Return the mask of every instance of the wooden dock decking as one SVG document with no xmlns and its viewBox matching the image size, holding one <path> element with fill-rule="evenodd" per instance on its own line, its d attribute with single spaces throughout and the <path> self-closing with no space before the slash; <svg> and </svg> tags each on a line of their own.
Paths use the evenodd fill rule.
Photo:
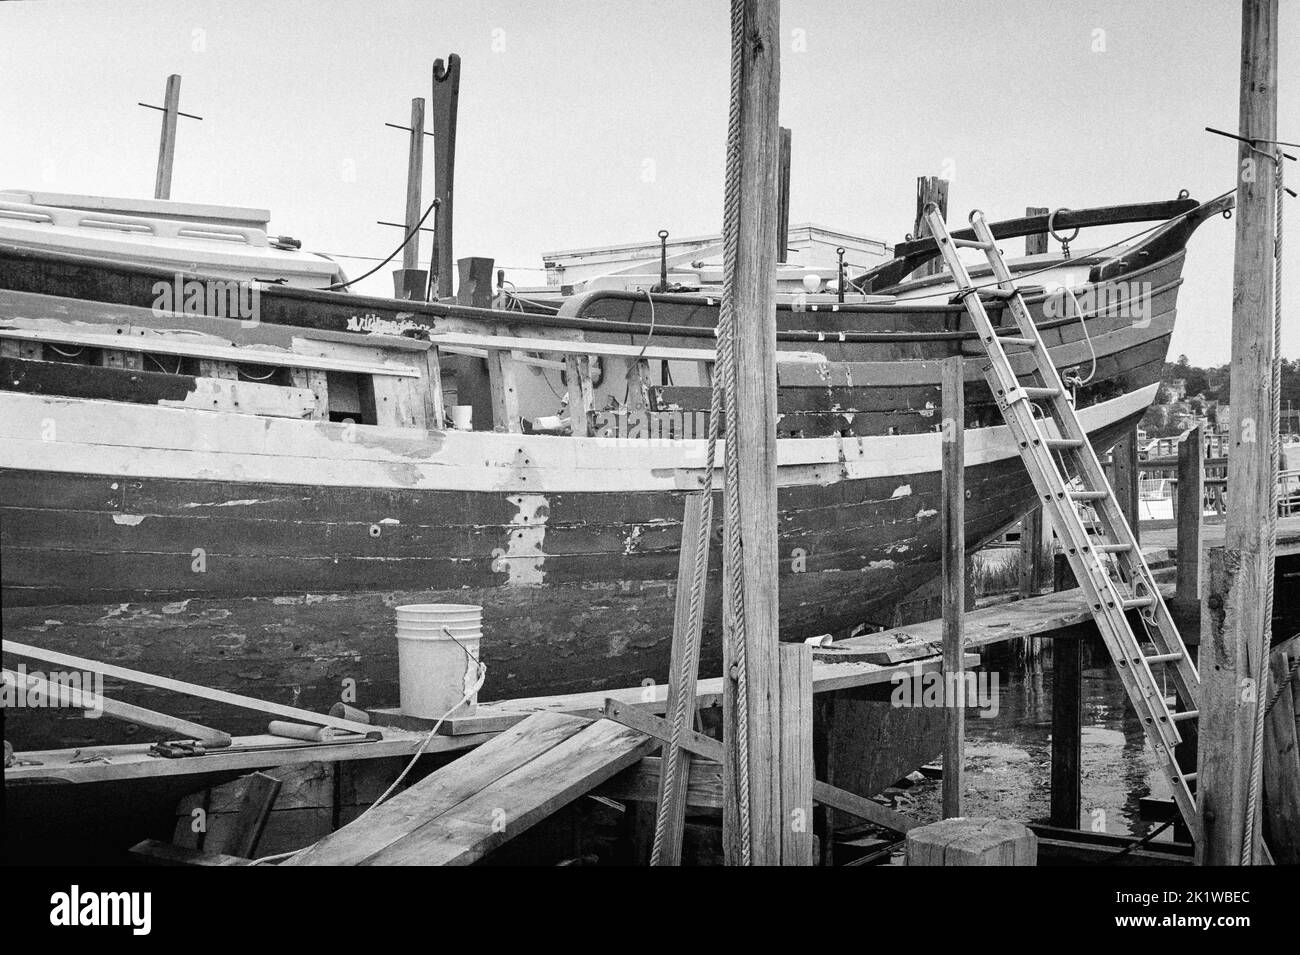
<svg viewBox="0 0 1300 955">
<path fill-rule="evenodd" d="M 468 865 L 634 763 L 660 745 L 658 741 L 612 720 L 591 721 L 575 716 L 541 711 L 525 718 L 483 745 L 473 755 L 450 763 L 289 860 L 285 865 Z"/>
</svg>

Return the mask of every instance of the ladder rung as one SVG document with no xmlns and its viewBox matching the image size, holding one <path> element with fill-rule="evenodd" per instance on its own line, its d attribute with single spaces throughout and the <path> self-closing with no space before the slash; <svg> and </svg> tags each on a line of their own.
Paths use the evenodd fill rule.
<svg viewBox="0 0 1300 955">
<path fill-rule="evenodd" d="M 1084 443 L 1082 439 L 1061 438 L 1049 438 L 1045 440 L 1046 446 L 1050 449 L 1069 449 L 1082 447 Z"/>
<path fill-rule="evenodd" d="M 1199 773 L 1197 772 L 1191 772 L 1193 773 L 1182 774 L 1182 778 L 1184 782 L 1188 783 L 1196 781 L 1198 777 Z"/>
<path fill-rule="evenodd" d="M 1061 394 L 1061 390 L 1054 387 L 1030 386 L 1021 386 L 1020 391 L 1027 397 L 1056 397 Z"/>
<path fill-rule="evenodd" d="M 1174 712 L 1170 714 L 1172 720 L 1176 722 L 1197 719 L 1199 716 L 1199 710 L 1189 710 L 1180 712 Z"/>
<path fill-rule="evenodd" d="M 1098 553 L 1123 553 L 1132 550 L 1132 545 L 1125 543 L 1106 543 L 1104 544 L 1098 544 L 1093 547 L 1094 551 Z"/>
<path fill-rule="evenodd" d="M 1121 600 L 1121 605 L 1124 610 L 1136 609 L 1153 605 L 1155 601 L 1152 596 L 1144 596 L 1142 597 L 1125 598 Z"/>
<path fill-rule="evenodd" d="M 1180 660 L 1184 658 L 1183 652 L 1171 652 L 1173 653 L 1155 654 L 1145 657 L 1147 664 L 1172 662 Z"/>
<path fill-rule="evenodd" d="M 1069 492 L 1069 496 L 1072 500 L 1081 501 L 1103 500 L 1109 497 L 1109 492 L 1101 490 L 1081 490 Z"/>
<path fill-rule="evenodd" d="M 1038 343 L 1036 339 L 1022 337 L 1008 336 L 999 336 L 998 339 L 1004 347 L 1008 345 L 1029 346 L 1037 346 Z"/>
<path fill-rule="evenodd" d="M 975 248 L 987 250 L 993 248 L 992 244 L 977 240 L 964 239 L 955 237 L 950 237 L 953 245 L 958 247 Z"/>
</svg>

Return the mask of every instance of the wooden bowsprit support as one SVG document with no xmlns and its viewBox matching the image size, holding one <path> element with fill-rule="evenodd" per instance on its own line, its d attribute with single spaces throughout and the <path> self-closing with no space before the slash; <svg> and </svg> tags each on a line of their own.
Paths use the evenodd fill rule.
<svg viewBox="0 0 1300 955">
<path fill-rule="evenodd" d="M 433 63 L 431 107 L 434 154 L 435 194 L 439 203 L 432 266 L 434 272 L 431 299 L 447 298 L 453 294 L 453 196 L 456 135 L 461 62 L 459 54 L 448 55 L 446 66 L 440 58 Z"/>
<path fill-rule="evenodd" d="M 172 74 L 168 78 L 164 101 L 165 105 L 161 107 L 141 102 L 137 105 L 163 112 L 158 163 L 156 172 L 155 199 L 170 199 L 178 117 L 184 117 L 202 121 L 202 117 L 179 111 L 181 75 Z"/>
<path fill-rule="evenodd" d="M 924 213 L 926 206 L 931 203 L 938 206 L 941 216 L 946 220 L 948 201 L 949 181 L 938 177 L 924 176 L 917 178 L 916 210 L 912 235 L 917 240 L 931 235 L 931 230 Z M 944 263 L 940 256 L 928 261 L 914 272 L 911 277 L 916 278 L 936 274 L 943 271 Z"/>
</svg>

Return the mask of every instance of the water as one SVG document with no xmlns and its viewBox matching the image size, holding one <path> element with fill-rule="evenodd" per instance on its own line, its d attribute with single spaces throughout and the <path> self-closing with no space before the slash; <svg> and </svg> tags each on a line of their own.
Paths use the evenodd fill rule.
<svg viewBox="0 0 1300 955">
<path fill-rule="evenodd" d="M 998 713 L 993 718 L 982 718 L 977 710 L 968 710 L 966 721 L 966 780 L 964 810 L 968 816 L 991 816 L 1025 822 L 1047 822 L 1050 814 L 1052 663 L 1050 645 L 1034 669 L 1022 669 L 1012 662 L 991 670 L 998 673 Z M 1143 797 L 1170 798 L 1173 794 L 1146 742 L 1144 733 L 1104 648 L 1085 649 L 1083 688 L 1082 776 L 1080 829 L 1143 837 L 1159 824 L 1139 819 L 1139 800 Z M 928 820 L 941 817 L 941 782 L 927 780 L 906 791 L 899 806 Z M 1166 830 L 1153 841 L 1169 841 L 1173 830 Z"/>
</svg>

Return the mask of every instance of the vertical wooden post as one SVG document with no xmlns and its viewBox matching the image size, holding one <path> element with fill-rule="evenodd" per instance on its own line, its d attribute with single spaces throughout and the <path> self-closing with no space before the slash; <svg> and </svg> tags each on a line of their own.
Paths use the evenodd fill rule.
<svg viewBox="0 0 1300 955">
<path fill-rule="evenodd" d="M 1019 549 L 1019 595 L 1022 599 L 1036 595 L 1042 584 L 1043 542 L 1043 517 L 1041 507 L 1035 506 L 1021 521 Z"/>
<path fill-rule="evenodd" d="M 394 273 L 395 294 L 399 298 L 414 300 L 424 300 L 427 294 L 427 273 L 419 268 L 419 248 L 420 236 L 417 226 L 424 211 L 422 201 L 423 158 L 425 133 L 425 99 L 415 97 L 411 102 L 410 133 L 406 198 L 405 227 L 410 236 L 402 251 L 402 268 Z"/>
<path fill-rule="evenodd" d="M 1200 588 L 1202 533 L 1202 518 L 1204 487 L 1203 431 L 1199 425 L 1188 432 L 1179 446 L 1178 455 L 1177 504 L 1176 514 L 1177 532 L 1176 583 L 1175 598 L 1177 602 L 1200 602 Z"/>
<path fill-rule="evenodd" d="M 943 359 L 941 370 L 942 439 L 941 512 L 943 539 L 942 638 L 946 717 L 942 793 L 943 816 L 961 817 L 964 786 L 964 721 L 966 704 L 964 654 L 965 559 L 964 521 L 965 486 L 964 479 L 964 379 L 963 358 L 959 355 Z"/>
<path fill-rule="evenodd" d="M 1080 825 L 1081 801 L 1082 658 L 1084 638 L 1095 632 L 1095 624 L 1085 624 L 1060 633 L 1052 640 L 1053 664 L 1050 821 L 1052 825 L 1067 828 L 1076 828 Z M 1065 554 L 1057 554 L 1054 558 L 1053 588 L 1055 592 L 1075 588 L 1077 584 Z"/>
<path fill-rule="evenodd" d="M 712 493 L 711 488 L 687 495 L 685 500 L 674 609 L 674 626 L 666 705 L 667 718 L 671 721 L 680 698 L 687 698 L 690 714 L 694 715 L 700 642 L 699 621 L 692 618 L 690 595 L 697 568 L 697 553 L 695 544 L 706 516 L 706 496 Z M 665 744 L 662 759 L 658 793 L 659 814 L 663 821 L 659 852 L 654 864 L 664 866 L 680 866 L 691 758 L 687 750 L 679 748 L 674 752 Z M 673 760 L 673 786 L 668 788 L 668 763 Z M 709 531 L 706 537 L 704 563 L 708 564 Z"/>
<path fill-rule="evenodd" d="M 738 250 L 730 285 L 735 326 L 735 414 L 726 420 L 728 452 L 735 448 L 738 479 L 736 488 L 741 560 L 728 548 L 724 555 L 724 578 L 739 583 L 743 605 L 728 607 L 724 617 L 725 679 L 724 706 L 726 757 L 724 777 L 724 847 L 729 864 L 744 862 L 737 789 L 743 782 L 737 726 L 737 676 L 743 668 L 746 690 L 749 862 L 756 865 L 779 865 L 781 847 L 779 726 L 778 587 L 776 471 L 776 340 L 775 275 L 780 29 L 778 0 L 744 0 L 740 14 L 742 18 L 739 89 L 733 91 L 740 103 L 738 221 L 733 224 Z M 735 659 L 732 632 L 736 613 L 743 614 L 743 658 Z"/>
<path fill-rule="evenodd" d="M 921 176 L 917 180 L 916 210 L 912 235 L 918 239 L 932 234 L 925 218 L 924 209 L 932 201 L 938 206 L 942 218 L 946 221 L 948 199 L 949 181 L 934 176 Z M 944 266 L 942 256 L 936 256 L 913 273 L 911 277 L 921 277 L 936 274 L 944 270 Z"/>
<path fill-rule="evenodd" d="M 460 77 L 460 56 L 453 53 L 448 56 L 446 66 L 440 58 L 434 62 L 431 104 L 434 157 L 435 195 L 439 201 L 435 234 L 435 259 L 433 265 L 436 275 L 433 296 L 438 299 L 453 295 L 453 196 L 456 134 Z"/>
<path fill-rule="evenodd" d="M 788 258 L 788 243 L 790 220 L 790 175 L 792 152 L 792 137 L 790 128 L 780 127 L 780 148 L 778 182 L 778 207 L 779 213 L 776 240 L 777 263 L 785 263 Z"/>
<path fill-rule="evenodd" d="M 1267 716 L 1264 753 L 1265 825 L 1277 864 L 1300 865 L 1300 748 L 1297 744 L 1298 729 L 1295 717 L 1294 682 L 1283 687 L 1288 675 L 1289 661 L 1286 651 L 1278 650 L 1270 656 L 1270 669 L 1273 687 L 1282 687 L 1273 709 Z"/>
<path fill-rule="evenodd" d="M 781 803 L 781 864 L 787 866 L 810 866 L 814 864 L 814 844 L 812 787 L 814 776 L 813 755 L 813 735 L 812 646 L 801 643 L 787 643 L 779 646 Z"/>
<path fill-rule="evenodd" d="M 1260 860 L 1262 824 L 1254 824 L 1252 845 L 1245 845 L 1246 810 L 1251 790 L 1251 760 L 1257 707 L 1263 703 L 1267 680 L 1267 650 L 1272 610 L 1265 602 L 1274 528 L 1272 500 L 1276 461 L 1272 423 L 1277 397 L 1273 392 L 1274 335 L 1272 307 L 1275 198 L 1275 173 L 1269 145 L 1262 151 L 1242 142 L 1238 152 L 1231 367 L 1232 433 L 1229 445 L 1227 485 L 1230 495 L 1223 552 L 1211 558 L 1208 625 L 1202 625 L 1202 677 L 1198 791 L 1205 832 L 1198 846 L 1198 861 L 1213 865 L 1237 865 L 1246 857 Z M 1239 133 L 1246 138 L 1277 139 L 1278 0 L 1243 0 Z"/>
<path fill-rule="evenodd" d="M 158 163 L 156 172 L 155 199 L 170 199 L 175 149 L 181 79 L 180 75 L 173 74 L 168 77 L 164 102 Z"/>
<path fill-rule="evenodd" d="M 1135 427 L 1114 444 L 1111 453 L 1112 460 L 1111 481 L 1113 490 L 1120 508 L 1131 528 L 1135 541 L 1139 539 L 1140 512 L 1139 507 L 1139 470 L 1136 431 Z"/>
<path fill-rule="evenodd" d="M 1045 254 L 1048 250 L 1048 236 L 1046 232 L 1026 236 L 1026 255 Z M 1047 207 L 1027 207 L 1025 211 L 1026 216 L 1046 215 L 1051 210 Z"/>
</svg>

